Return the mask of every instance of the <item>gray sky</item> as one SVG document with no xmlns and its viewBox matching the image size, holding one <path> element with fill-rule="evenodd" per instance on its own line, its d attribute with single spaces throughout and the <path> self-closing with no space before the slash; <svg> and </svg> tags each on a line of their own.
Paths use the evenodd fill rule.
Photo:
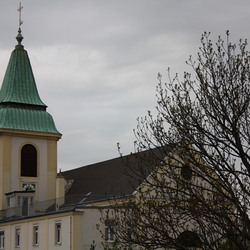
<svg viewBox="0 0 250 250">
<path fill-rule="evenodd" d="M 205 31 L 213 32 L 211 38 L 216 39 L 219 34 L 225 37 L 225 31 L 230 30 L 232 41 L 237 42 L 240 37 L 249 39 L 250 7 L 250 0 L 232 0 L 103 0 L 23 0 L 22 24 L 22 32 L 24 37 L 23 44 L 29 55 L 41 99 L 48 105 L 48 111 L 54 118 L 57 128 L 64 135 L 58 144 L 58 167 L 64 170 L 118 157 L 116 143 L 120 142 L 122 150 L 125 154 L 133 151 L 133 128 L 137 126 L 136 117 L 146 116 L 147 110 L 154 110 L 156 105 L 155 90 L 158 72 L 166 76 L 166 69 L 170 66 L 173 76 L 177 71 L 181 77 L 185 70 L 192 71 L 185 63 L 190 55 L 196 56 L 200 42 L 201 34 Z M 17 9 L 20 1 L 0 1 L 0 83 L 2 81 L 10 55 L 16 43 L 15 37 L 18 29 L 18 14 Z"/>
</svg>

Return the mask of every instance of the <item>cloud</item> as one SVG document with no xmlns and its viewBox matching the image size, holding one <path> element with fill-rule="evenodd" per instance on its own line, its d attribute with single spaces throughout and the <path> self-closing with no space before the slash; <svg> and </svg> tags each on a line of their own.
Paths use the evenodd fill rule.
<svg viewBox="0 0 250 250">
<path fill-rule="evenodd" d="M 39 0 L 33 1 L 23 0 L 23 22 L 22 29 L 24 38 L 23 43 L 29 53 L 39 92 L 42 99 L 48 106 L 48 110 L 53 116 L 58 129 L 64 134 L 59 143 L 59 168 L 65 169 L 77 167 L 119 156 L 115 144 L 120 141 L 123 151 L 127 153 L 133 150 L 133 129 L 137 124 L 135 119 L 139 116 L 144 116 L 148 110 L 154 110 L 156 105 L 155 90 L 157 82 L 156 76 L 159 71 L 165 76 L 167 67 L 171 67 L 173 76 L 176 71 L 182 77 L 182 71 L 191 70 L 185 63 L 191 53 L 196 58 L 200 42 L 200 38 L 203 31 L 212 31 L 211 38 L 215 39 L 219 35 L 224 35 L 228 28 L 231 32 L 231 38 L 235 43 L 240 38 L 250 38 L 246 28 L 250 18 L 249 14 L 250 2 L 245 0 L 236 1 L 230 0 L 212 1 L 190 0 L 183 1 L 169 0 L 129 0 L 125 1 L 113 0 L 76 0 L 72 1 L 62 0 Z M 0 6 L 0 28 L 1 32 L 0 49 L 0 79 L 3 78 L 11 51 L 16 43 L 15 38 L 18 26 L 18 1 L 1 1 Z"/>
</svg>

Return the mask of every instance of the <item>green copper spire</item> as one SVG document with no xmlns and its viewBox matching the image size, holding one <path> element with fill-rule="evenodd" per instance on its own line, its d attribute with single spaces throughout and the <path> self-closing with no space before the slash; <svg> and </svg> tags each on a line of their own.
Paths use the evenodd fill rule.
<svg viewBox="0 0 250 250">
<path fill-rule="evenodd" d="M 50 114 L 45 111 L 47 107 L 42 101 L 39 96 L 27 51 L 26 51 L 21 43 L 23 38 L 20 27 L 19 28 L 17 38 L 18 43 L 11 55 L 4 78 L 0 92 L 0 128 L 19 129 L 24 130 L 44 132 L 58 133 L 53 120 Z"/>
<path fill-rule="evenodd" d="M 0 93 L 0 103 L 4 103 L 8 102 L 15 103 L 20 103 L 32 105 L 38 105 L 43 107 L 47 107 L 41 100 L 38 93 L 36 85 L 31 66 L 27 52 L 21 44 L 23 38 L 19 28 L 19 34 L 17 35 L 18 45 L 16 45 L 15 49 L 12 53 L 9 62 L 5 75 Z"/>
</svg>

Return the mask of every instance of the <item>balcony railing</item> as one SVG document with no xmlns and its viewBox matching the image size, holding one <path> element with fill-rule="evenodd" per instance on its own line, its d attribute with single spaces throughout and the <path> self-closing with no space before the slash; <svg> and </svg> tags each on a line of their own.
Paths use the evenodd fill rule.
<svg viewBox="0 0 250 250">
<path fill-rule="evenodd" d="M 70 209 L 77 205 L 90 203 L 99 199 L 101 195 L 94 195 L 89 193 L 87 194 L 83 194 L 67 196 L 66 197 L 49 200 L 37 202 L 30 204 L 16 206 L 8 207 L 8 208 L 4 210 L 0 210 L 0 221 L 12 220 L 15 219 L 23 217 L 32 216 L 36 216 Z"/>
</svg>

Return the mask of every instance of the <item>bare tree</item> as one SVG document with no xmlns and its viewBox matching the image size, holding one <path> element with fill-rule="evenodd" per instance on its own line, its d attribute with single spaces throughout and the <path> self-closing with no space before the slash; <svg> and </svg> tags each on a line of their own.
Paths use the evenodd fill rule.
<svg viewBox="0 0 250 250">
<path fill-rule="evenodd" d="M 139 181 L 140 185 L 131 197 L 108 212 L 106 219 L 114 220 L 112 225 L 117 242 L 121 243 L 125 246 L 140 246 L 149 249 L 191 249 L 195 248 L 204 249 L 250 249 L 250 151 L 250 55 L 247 49 L 247 41 L 240 40 L 238 44 L 231 44 L 228 31 L 225 41 L 220 37 L 216 43 L 211 42 L 209 32 L 202 35 L 198 56 L 196 62 L 190 57 L 188 63 L 194 72 L 194 77 L 189 73 L 184 72 L 184 79 L 180 81 L 178 76 L 171 78 L 169 71 L 167 83 L 163 83 L 162 76 L 158 75 L 159 83 L 157 87 L 157 108 L 158 114 L 155 119 L 149 111 L 147 116 L 138 120 L 138 125 L 135 131 L 136 139 L 134 156 L 137 160 L 137 164 L 129 162 L 129 157 L 125 159 L 130 174 Z M 144 151 L 148 152 L 143 154 L 138 153 Z"/>
</svg>

